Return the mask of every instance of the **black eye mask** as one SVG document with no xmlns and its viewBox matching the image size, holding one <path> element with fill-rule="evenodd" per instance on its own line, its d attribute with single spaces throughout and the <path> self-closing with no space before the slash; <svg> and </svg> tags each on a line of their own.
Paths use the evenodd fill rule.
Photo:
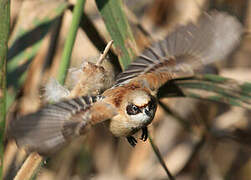
<svg viewBox="0 0 251 180">
<path fill-rule="evenodd" d="M 142 112 L 140 109 L 140 108 L 133 104 L 129 104 L 126 108 L 126 110 L 128 115 L 135 115 Z"/>
</svg>

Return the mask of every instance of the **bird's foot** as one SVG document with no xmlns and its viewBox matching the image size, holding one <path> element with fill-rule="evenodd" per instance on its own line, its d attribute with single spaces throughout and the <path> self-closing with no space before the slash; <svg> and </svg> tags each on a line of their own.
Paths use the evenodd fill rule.
<svg viewBox="0 0 251 180">
<path fill-rule="evenodd" d="M 135 147 L 136 143 L 137 145 L 137 140 L 132 136 L 128 136 L 127 139 L 129 143 L 132 147 Z"/>
<path fill-rule="evenodd" d="M 140 139 L 144 141 L 146 141 L 148 138 L 148 131 L 147 127 L 143 127 L 142 130 L 142 134 Z M 128 136 L 127 139 L 130 145 L 134 147 L 135 147 L 136 143 L 137 145 L 137 140 L 132 136 Z"/>
<path fill-rule="evenodd" d="M 140 139 L 144 141 L 146 141 L 148 138 L 148 131 L 147 127 L 143 127 L 142 130 L 142 134 Z"/>
</svg>

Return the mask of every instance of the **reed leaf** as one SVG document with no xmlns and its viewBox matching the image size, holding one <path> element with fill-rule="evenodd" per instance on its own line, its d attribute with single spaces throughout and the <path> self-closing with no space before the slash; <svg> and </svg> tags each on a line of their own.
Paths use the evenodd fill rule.
<svg viewBox="0 0 251 180">
<path fill-rule="evenodd" d="M 247 82 L 239 82 L 235 80 L 228 78 L 222 77 L 218 75 L 208 74 L 202 75 L 197 75 L 193 77 L 180 79 L 175 80 L 167 82 L 160 90 L 158 96 L 161 97 L 188 97 L 202 99 L 211 101 L 215 101 L 235 106 L 239 106 L 247 109 L 251 109 L 251 83 Z"/>
<path fill-rule="evenodd" d="M 137 47 L 134 39 L 129 25 L 125 15 L 122 9 L 122 1 L 120 0 L 96 0 L 96 3 L 99 10 L 104 20 L 107 29 L 113 41 L 114 41 L 115 51 L 119 59 L 120 64 L 123 70 L 124 69 L 125 69 L 135 57 Z"/>
</svg>

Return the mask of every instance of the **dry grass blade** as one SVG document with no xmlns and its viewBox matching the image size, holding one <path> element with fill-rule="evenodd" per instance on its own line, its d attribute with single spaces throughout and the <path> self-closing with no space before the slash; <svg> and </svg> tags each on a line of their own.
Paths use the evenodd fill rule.
<svg viewBox="0 0 251 180">
<path fill-rule="evenodd" d="M 38 154 L 35 152 L 33 153 L 31 153 L 24 163 L 19 171 L 15 177 L 14 180 L 27 180 L 31 179 L 34 175 L 37 169 L 41 164 L 42 160 L 43 162 L 43 157 L 42 157 Z"/>
</svg>

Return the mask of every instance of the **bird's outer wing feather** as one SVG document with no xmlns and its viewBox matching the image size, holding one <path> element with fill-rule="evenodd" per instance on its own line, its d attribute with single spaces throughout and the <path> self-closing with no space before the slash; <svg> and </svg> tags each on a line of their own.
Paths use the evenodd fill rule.
<svg viewBox="0 0 251 180">
<path fill-rule="evenodd" d="M 167 81 L 171 79 L 182 77 L 186 75 L 193 75 L 193 69 L 198 68 L 199 66 L 208 64 L 214 61 L 221 60 L 227 56 L 239 43 L 242 32 L 242 26 L 236 18 L 221 12 L 214 11 L 208 14 L 204 13 L 198 20 L 196 24 L 190 23 L 184 26 L 178 27 L 175 31 L 171 33 L 163 40 L 154 44 L 149 48 L 145 49 L 141 55 L 123 72 L 117 78 L 115 86 L 120 86 L 133 81 L 142 81 L 145 85 L 149 86 L 153 89 L 157 89 Z"/>
<path fill-rule="evenodd" d="M 73 138 L 78 136 L 84 133 L 88 127 L 113 117 L 116 113 L 114 108 L 110 105 L 104 102 L 102 96 L 86 96 L 64 101 L 54 104 L 45 107 L 36 112 L 22 117 L 18 119 L 13 119 L 8 126 L 8 135 L 16 140 L 18 146 L 24 147 L 28 152 L 35 151 L 43 155 L 48 155 L 52 154 L 58 150 Z"/>
</svg>

